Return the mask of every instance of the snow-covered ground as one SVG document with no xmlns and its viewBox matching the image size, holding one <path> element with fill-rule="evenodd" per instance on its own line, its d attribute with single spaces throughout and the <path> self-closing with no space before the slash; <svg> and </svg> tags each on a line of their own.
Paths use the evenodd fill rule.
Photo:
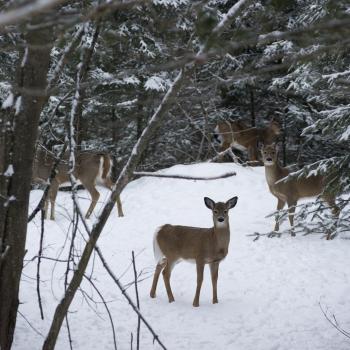
<svg viewBox="0 0 350 350">
<path fill-rule="evenodd" d="M 142 275 L 139 283 L 141 310 L 168 349 L 180 349 L 295 350 L 343 350 L 350 348 L 350 341 L 331 326 L 322 314 L 319 304 L 336 316 L 342 327 L 350 331 L 350 279 L 349 258 L 350 240 L 336 239 L 332 241 L 323 240 L 317 235 L 290 237 L 285 235 L 280 238 L 261 238 L 255 242 L 247 235 L 256 232 L 268 232 L 273 226 L 273 218 L 264 218 L 275 209 L 276 200 L 268 191 L 262 168 L 243 168 L 230 164 L 199 164 L 187 166 L 176 166 L 162 172 L 202 176 L 212 176 L 235 170 L 238 176 L 212 181 L 195 181 L 153 178 L 141 178 L 129 184 L 122 195 L 125 217 L 118 218 L 115 208 L 98 243 L 113 271 L 126 284 L 133 281 L 133 273 L 130 267 L 132 249 L 137 255 L 137 268 Z M 235 195 L 239 197 L 237 206 L 230 212 L 231 240 L 228 257 L 220 264 L 218 288 L 219 304 L 211 305 L 211 284 L 209 271 L 206 267 L 199 308 L 192 308 L 196 282 L 195 265 L 183 262 L 177 265 L 173 271 L 171 283 L 176 301 L 169 305 L 162 278 L 159 282 L 156 299 L 150 299 L 149 293 L 154 265 L 152 240 L 155 229 L 165 223 L 210 227 L 212 223 L 211 212 L 204 206 L 203 197 L 208 196 L 217 201 L 225 201 Z M 13 349 L 40 349 L 49 326 L 55 308 L 63 292 L 66 263 L 42 260 L 41 275 L 41 289 L 45 319 L 40 319 L 36 293 L 36 261 L 26 263 L 21 288 L 20 311 Z M 104 306 L 88 281 L 84 280 L 82 290 L 78 292 L 70 309 L 69 319 L 74 349 L 113 349 L 112 331 Z M 87 272 L 106 299 L 114 319 L 117 335 L 118 349 L 130 349 L 130 334 L 136 330 L 137 318 L 95 256 Z M 72 206 L 70 193 L 59 192 L 57 202 L 56 222 L 45 221 L 44 256 L 65 260 L 70 242 L 67 232 L 71 224 Z M 29 227 L 26 259 L 30 260 L 38 252 L 40 232 L 39 215 Z M 159 349 L 146 329 L 142 324 L 141 349 Z M 66 325 L 63 325 L 56 349 L 69 349 Z M 80 191 L 81 204 L 85 211 L 90 201 L 87 192 Z M 100 188 L 101 196 L 96 215 L 108 197 L 108 191 Z M 43 191 L 32 191 L 31 208 L 35 206 Z M 77 254 L 81 252 L 84 243 L 78 231 Z M 24 317 L 43 335 L 37 334 L 28 324 Z M 128 293 L 134 297 L 134 287 L 130 286 Z M 93 226 L 95 217 L 88 221 Z"/>
</svg>

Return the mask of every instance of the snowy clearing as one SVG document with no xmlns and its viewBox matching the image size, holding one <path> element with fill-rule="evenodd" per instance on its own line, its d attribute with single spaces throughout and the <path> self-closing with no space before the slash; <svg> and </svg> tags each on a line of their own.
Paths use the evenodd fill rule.
<svg viewBox="0 0 350 350">
<path fill-rule="evenodd" d="M 329 324 L 320 310 L 319 302 L 331 314 L 335 314 L 342 328 L 350 331 L 350 271 L 348 267 L 350 240 L 336 239 L 332 241 L 322 240 L 319 235 L 303 237 L 260 238 L 256 243 L 247 234 L 270 231 L 273 226 L 273 218 L 264 218 L 276 207 L 276 200 L 268 191 L 263 168 L 244 168 L 229 164 L 206 163 L 186 166 L 177 165 L 161 173 L 200 176 L 214 176 L 235 170 L 238 176 L 212 181 L 198 181 L 152 178 L 141 178 L 129 184 L 122 194 L 125 217 L 119 219 L 115 208 L 98 243 L 110 266 L 124 284 L 132 283 L 131 252 L 135 251 L 138 272 L 143 272 L 139 283 L 141 310 L 168 349 L 202 349 L 283 350 L 350 349 L 350 341 Z M 159 282 L 156 299 L 150 299 L 149 292 L 155 266 L 152 245 L 153 234 L 157 227 L 165 223 L 210 227 L 212 223 L 211 212 L 204 206 L 203 197 L 208 196 L 216 201 L 225 201 L 235 195 L 239 197 L 237 206 L 230 211 L 231 241 L 227 258 L 220 265 L 218 287 L 219 304 L 211 305 L 211 284 L 209 270 L 206 266 L 199 308 L 192 307 L 196 283 L 195 265 L 183 262 L 174 267 L 171 282 L 176 302 L 169 305 L 162 278 Z M 19 310 L 42 335 L 37 334 L 19 314 L 13 349 L 40 349 L 49 327 L 54 310 L 63 292 L 66 263 L 43 259 L 41 271 L 41 289 L 45 320 L 40 319 L 36 291 L 36 261 L 26 263 L 22 280 Z M 78 292 L 70 309 L 69 319 L 74 349 L 113 349 L 113 339 L 110 325 L 104 306 L 88 281 L 83 280 L 82 292 Z M 137 317 L 103 268 L 97 255 L 89 266 L 88 276 L 93 271 L 93 281 L 105 297 L 113 316 L 117 333 L 118 349 L 130 349 L 130 332 L 136 337 Z M 59 192 L 56 204 L 56 222 L 45 221 L 44 256 L 66 260 L 70 243 L 66 233 L 71 224 L 72 208 L 71 193 Z M 40 217 L 30 223 L 27 241 L 27 261 L 38 254 L 40 235 Z M 146 329 L 142 324 L 141 349 L 159 349 Z M 55 349 L 64 350 L 69 348 L 67 332 L 64 324 Z M 100 187 L 100 202 L 95 210 L 96 215 L 108 197 L 109 192 Z M 90 200 L 86 191 L 79 191 L 82 209 L 87 210 Z M 30 208 L 33 209 L 42 195 L 42 191 L 32 191 Z M 77 234 L 77 254 L 81 253 L 84 242 L 80 230 Z M 134 285 L 127 292 L 134 297 Z M 96 216 L 89 221 L 92 226 Z"/>
</svg>

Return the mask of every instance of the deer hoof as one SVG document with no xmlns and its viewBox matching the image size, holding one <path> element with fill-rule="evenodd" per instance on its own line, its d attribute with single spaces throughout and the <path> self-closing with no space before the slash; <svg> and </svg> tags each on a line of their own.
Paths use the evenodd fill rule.
<svg viewBox="0 0 350 350">
<path fill-rule="evenodd" d="M 212 303 L 214 304 L 218 303 L 218 299 L 214 299 Z"/>
<path fill-rule="evenodd" d="M 157 295 L 153 292 L 151 292 L 150 295 L 151 298 L 155 298 L 156 296 Z"/>
<path fill-rule="evenodd" d="M 199 303 L 197 302 L 193 302 L 193 307 L 199 307 Z"/>
</svg>

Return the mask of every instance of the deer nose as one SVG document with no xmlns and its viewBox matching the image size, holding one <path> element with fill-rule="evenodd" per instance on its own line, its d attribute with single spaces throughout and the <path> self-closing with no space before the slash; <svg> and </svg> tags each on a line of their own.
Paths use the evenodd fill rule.
<svg viewBox="0 0 350 350">
<path fill-rule="evenodd" d="M 218 220 L 220 222 L 224 222 L 225 219 L 223 217 L 219 217 Z"/>
<path fill-rule="evenodd" d="M 270 162 L 271 160 L 272 162 L 272 158 L 269 157 L 265 159 Z"/>
</svg>

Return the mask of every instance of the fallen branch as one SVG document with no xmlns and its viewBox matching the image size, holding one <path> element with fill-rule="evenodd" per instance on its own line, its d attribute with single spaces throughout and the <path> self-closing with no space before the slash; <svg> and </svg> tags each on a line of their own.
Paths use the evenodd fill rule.
<svg viewBox="0 0 350 350">
<path fill-rule="evenodd" d="M 210 177 L 199 177 L 183 175 L 172 174 L 161 174 L 149 172 L 134 172 L 133 174 L 136 176 L 144 176 L 151 177 L 168 178 L 178 179 L 195 180 L 214 180 L 226 178 L 237 175 L 236 174 L 236 172 L 229 172 L 218 176 Z"/>
</svg>

